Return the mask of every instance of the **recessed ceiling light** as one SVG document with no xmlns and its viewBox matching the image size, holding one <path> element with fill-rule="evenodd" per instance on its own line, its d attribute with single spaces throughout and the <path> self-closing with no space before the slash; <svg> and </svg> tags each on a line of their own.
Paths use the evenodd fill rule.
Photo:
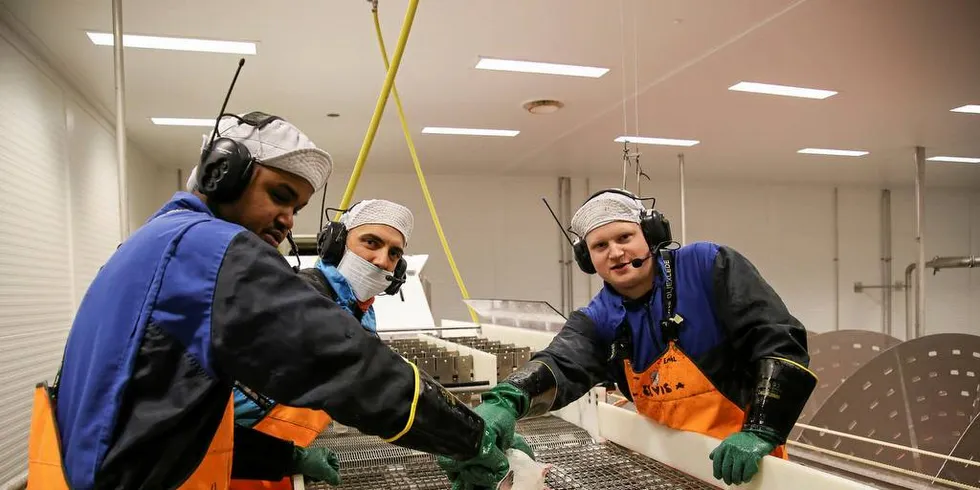
<svg viewBox="0 0 980 490">
<path fill-rule="evenodd" d="M 194 126 L 213 127 L 215 123 L 215 119 L 178 118 L 151 117 L 151 122 L 156 125 L 175 126 Z"/>
<path fill-rule="evenodd" d="M 855 150 L 825 149 L 816 148 L 805 148 L 797 151 L 798 153 L 805 154 L 830 155 L 833 156 L 849 156 L 853 157 L 862 156 L 869 154 L 869 151 Z"/>
<path fill-rule="evenodd" d="M 475 67 L 478 69 L 532 73 L 559 75 L 598 78 L 606 74 L 610 70 L 607 68 L 595 67 L 527 61 L 498 59 L 490 58 L 481 58 Z"/>
<path fill-rule="evenodd" d="M 147 36 L 143 35 L 123 34 L 123 43 L 125 47 L 183 51 L 222 53 L 252 55 L 256 55 L 256 44 L 252 42 L 227 41 L 169 37 Z M 85 32 L 94 44 L 102 46 L 114 46 L 114 38 L 111 32 Z"/>
<path fill-rule="evenodd" d="M 424 127 L 422 132 L 428 134 L 460 135 L 481 136 L 494 136 L 513 137 L 519 134 L 520 131 L 514 130 L 485 129 L 463 128 L 440 127 Z"/>
<path fill-rule="evenodd" d="M 815 99 L 825 99 L 838 93 L 835 91 L 796 87 L 743 81 L 736 84 L 728 88 L 727 90 L 776 95 Z"/>
<path fill-rule="evenodd" d="M 688 147 L 696 145 L 701 142 L 698 140 L 675 139 L 665 138 L 643 137 L 635 136 L 620 136 L 613 141 L 623 143 L 630 143 L 654 145 L 675 146 L 681 146 Z"/>
<path fill-rule="evenodd" d="M 974 105 L 966 105 L 952 109 L 951 108 L 951 112 L 971 113 L 980 114 L 980 105 Z"/>
<path fill-rule="evenodd" d="M 931 157 L 926 160 L 933 161 L 945 162 L 962 163 L 980 163 L 980 158 L 959 157 L 940 156 Z"/>
</svg>

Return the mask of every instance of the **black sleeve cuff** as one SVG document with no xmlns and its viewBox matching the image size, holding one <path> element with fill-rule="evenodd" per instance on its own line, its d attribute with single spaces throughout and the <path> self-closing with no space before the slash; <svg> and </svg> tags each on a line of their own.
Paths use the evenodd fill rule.
<svg viewBox="0 0 980 490">
<path fill-rule="evenodd" d="M 549 366 L 543 362 L 534 360 L 525 364 L 502 381 L 515 386 L 526 395 L 517 408 L 520 418 L 531 416 L 543 415 L 551 411 L 557 396 L 557 379 Z"/>
<path fill-rule="evenodd" d="M 776 438 L 778 444 L 783 444 L 792 430 L 817 382 L 815 375 L 805 367 L 793 361 L 772 357 L 768 357 L 759 361 L 757 381 L 748 406 L 746 420 L 743 426 L 743 431 L 760 433 Z"/>
</svg>

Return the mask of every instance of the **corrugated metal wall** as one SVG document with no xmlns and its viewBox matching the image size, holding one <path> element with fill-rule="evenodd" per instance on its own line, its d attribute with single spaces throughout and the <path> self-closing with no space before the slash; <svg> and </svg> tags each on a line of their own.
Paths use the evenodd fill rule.
<svg viewBox="0 0 980 490">
<path fill-rule="evenodd" d="M 113 133 L 90 114 L 6 38 L 0 34 L 0 485 L 22 475 L 26 468 L 26 452 L 31 406 L 31 390 L 36 383 L 51 380 L 57 371 L 74 310 L 96 272 L 119 243 L 117 174 Z"/>
</svg>

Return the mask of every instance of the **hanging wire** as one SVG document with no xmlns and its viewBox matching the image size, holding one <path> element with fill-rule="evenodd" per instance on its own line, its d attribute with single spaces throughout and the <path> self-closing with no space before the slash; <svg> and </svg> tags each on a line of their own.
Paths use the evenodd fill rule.
<svg viewBox="0 0 980 490">
<path fill-rule="evenodd" d="M 639 100 L 638 79 L 639 75 L 638 60 L 638 53 L 639 49 L 638 38 L 637 15 L 634 11 L 633 20 L 633 38 L 634 44 L 633 48 L 634 62 L 634 109 L 635 121 L 634 128 L 637 136 L 640 136 L 639 117 Z M 640 195 L 640 177 L 643 173 L 640 163 L 640 153 L 638 143 L 634 141 L 634 145 L 635 161 L 637 177 L 637 187 L 636 189 L 637 195 Z"/>
<path fill-rule="evenodd" d="M 621 74 L 622 84 L 623 124 L 623 137 L 629 136 L 628 128 L 627 109 L 626 80 L 626 44 L 624 0 L 620 0 L 619 4 L 620 8 L 621 53 L 622 75 Z M 623 167 L 622 188 L 626 190 L 626 172 L 630 162 L 627 138 L 623 142 L 624 149 L 623 154 Z"/>
</svg>

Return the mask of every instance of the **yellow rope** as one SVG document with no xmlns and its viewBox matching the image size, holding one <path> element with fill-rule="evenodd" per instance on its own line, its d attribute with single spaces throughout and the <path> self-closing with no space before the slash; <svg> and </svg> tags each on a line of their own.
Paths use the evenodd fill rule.
<svg viewBox="0 0 980 490">
<path fill-rule="evenodd" d="M 377 101 L 375 110 L 351 175 L 339 206 L 340 209 L 345 209 L 349 206 L 353 196 L 364 165 L 372 145 L 391 90 L 393 86 L 395 77 L 401 62 L 407 40 L 413 23 L 419 0 L 410 0 L 405 16 L 391 65 L 387 68 L 387 72 L 382 90 Z M 338 221 L 342 212 L 338 211 L 334 219 Z"/>
<path fill-rule="evenodd" d="M 463 299 L 469 299 L 469 295 L 454 259 L 438 216 L 424 176 L 403 108 L 397 88 L 393 83 L 391 90 L 396 106 L 399 118 L 421 188 L 440 241 Z M 373 17 L 378 42 L 386 69 L 388 69 L 389 62 L 378 15 L 377 9 L 372 9 Z M 467 305 L 470 316 L 474 323 L 478 323 L 478 318 L 474 310 Z"/>
</svg>

